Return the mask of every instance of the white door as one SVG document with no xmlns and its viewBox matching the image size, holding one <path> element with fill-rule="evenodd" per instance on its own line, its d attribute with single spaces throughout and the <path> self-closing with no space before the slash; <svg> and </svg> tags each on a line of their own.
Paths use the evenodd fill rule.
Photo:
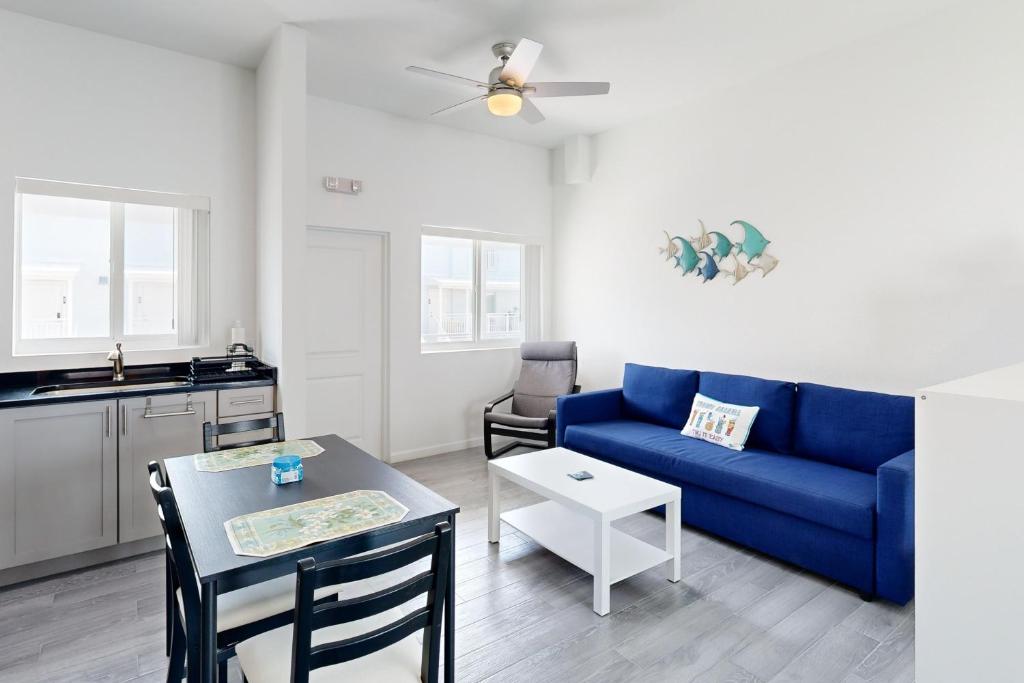
<svg viewBox="0 0 1024 683">
<path fill-rule="evenodd" d="M 69 331 L 68 304 L 69 281 L 61 279 L 33 279 L 22 280 L 22 334 L 27 338 L 57 338 L 67 336 Z"/>
<path fill-rule="evenodd" d="M 174 293 L 174 285 L 171 273 L 167 273 L 166 277 L 157 276 L 133 279 L 128 275 L 129 303 L 128 334 L 172 334 L 174 330 L 173 319 L 175 310 Z"/>
<path fill-rule="evenodd" d="M 307 231 L 306 271 L 307 379 L 307 433 L 312 435 L 335 433 L 377 457 L 382 457 L 383 342 L 384 236 L 370 233 L 357 233 L 310 227 Z"/>
</svg>

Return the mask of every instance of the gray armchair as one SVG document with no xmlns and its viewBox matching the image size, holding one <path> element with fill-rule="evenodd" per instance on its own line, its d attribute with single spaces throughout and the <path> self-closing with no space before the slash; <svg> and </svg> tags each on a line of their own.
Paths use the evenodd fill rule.
<svg viewBox="0 0 1024 683">
<path fill-rule="evenodd" d="M 522 364 L 519 377 L 512 390 L 488 403 L 484 410 L 484 439 L 485 453 L 488 459 L 500 456 L 517 447 L 546 448 L 555 446 L 555 404 L 558 396 L 571 393 L 579 393 L 580 387 L 575 384 L 577 373 L 577 351 L 575 342 L 528 342 L 521 345 Z M 511 437 L 517 439 L 495 451 L 492 446 L 492 435 Z M 495 406 L 512 398 L 511 412 L 494 412 Z"/>
</svg>

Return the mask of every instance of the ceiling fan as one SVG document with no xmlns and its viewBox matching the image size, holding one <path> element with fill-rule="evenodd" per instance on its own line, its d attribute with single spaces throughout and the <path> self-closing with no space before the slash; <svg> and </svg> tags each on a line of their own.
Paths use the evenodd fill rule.
<svg viewBox="0 0 1024 683">
<path fill-rule="evenodd" d="M 540 43 L 524 38 L 519 43 L 501 42 L 492 46 L 492 53 L 502 62 L 490 72 L 487 83 L 417 66 L 408 66 L 407 71 L 485 90 L 486 92 L 436 111 L 432 115 L 448 112 L 463 105 L 485 99 L 490 113 L 497 116 L 508 117 L 518 115 L 532 125 L 538 123 L 546 118 L 529 99 L 541 97 L 582 96 L 608 94 L 611 84 L 607 82 L 527 82 L 528 77 L 538 59 L 543 47 Z"/>
</svg>

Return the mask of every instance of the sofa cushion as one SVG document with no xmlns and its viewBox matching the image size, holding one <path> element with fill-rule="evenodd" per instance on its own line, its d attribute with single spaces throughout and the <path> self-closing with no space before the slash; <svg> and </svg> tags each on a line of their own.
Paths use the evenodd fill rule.
<svg viewBox="0 0 1024 683">
<path fill-rule="evenodd" d="M 797 391 L 794 448 L 798 455 L 874 474 L 879 465 L 914 448 L 914 399 L 910 397 L 832 387 L 801 382 Z"/>
<path fill-rule="evenodd" d="M 565 435 L 565 446 L 674 483 L 695 485 L 868 539 L 873 538 L 876 498 L 876 479 L 872 475 L 812 460 L 765 451 L 748 449 L 738 452 L 713 444 L 679 435 L 670 428 L 635 421 L 618 420 L 568 426 Z"/>
<path fill-rule="evenodd" d="M 723 402 L 760 407 L 759 411 L 746 445 L 750 448 L 786 453 L 792 452 L 792 435 L 796 385 L 791 382 L 763 379 L 754 377 L 708 372 L 700 372 L 699 393 Z"/>
<path fill-rule="evenodd" d="M 682 431 L 682 435 L 707 441 L 738 451 L 743 451 L 753 423 L 759 411 L 758 406 L 744 406 L 720 402 L 697 392 L 690 415 Z"/>
<path fill-rule="evenodd" d="M 623 407 L 625 416 L 681 430 L 691 406 L 698 384 L 698 375 L 697 371 L 664 368 L 627 363 L 625 366 L 623 384 Z"/>
</svg>

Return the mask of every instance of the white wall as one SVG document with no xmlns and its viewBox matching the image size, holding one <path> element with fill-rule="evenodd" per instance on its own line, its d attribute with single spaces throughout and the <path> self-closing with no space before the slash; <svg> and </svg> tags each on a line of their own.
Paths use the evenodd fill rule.
<svg viewBox="0 0 1024 683">
<path fill-rule="evenodd" d="M 584 388 L 619 385 L 625 360 L 910 393 L 915 387 L 1019 360 L 1024 353 L 1024 321 L 1019 310 L 1024 291 L 1024 124 L 1024 82 L 1020 75 L 1024 10 L 1018 2 L 972 2 L 883 36 L 810 59 L 658 117 L 595 137 L 596 174 L 590 185 L 558 186 L 554 193 L 554 335 L 578 340 Z M 759 273 L 734 286 L 725 279 L 704 284 L 673 269 L 657 254 L 665 230 L 686 236 L 697 234 L 699 218 L 713 230 L 741 218 L 763 228 L 781 265 L 762 281 Z"/>
<path fill-rule="evenodd" d="M 547 150 L 431 125 L 311 96 L 308 106 L 307 222 L 312 225 L 379 231 L 390 234 L 390 388 L 391 452 L 394 459 L 420 456 L 480 443 L 483 404 L 510 387 L 518 367 L 517 350 L 498 350 L 421 354 L 419 340 L 419 238 L 422 225 L 427 224 L 530 235 L 546 242 L 549 238 L 551 199 Z M 324 174 L 358 178 L 365 182 L 365 192 L 357 196 L 326 193 L 320 185 Z"/>
<path fill-rule="evenodd" d="M 254 282 L 255 146 L 255 75 L 246 70 L 0 10 L 0 199 L 0 276 L 0 371 L 106 365 L 105 353 L 39 357 L 11 357 L 13 282 L 14 177 L 19 176 L 211 196 L 212 279 L 211 348 L 172 353 L 126 351 L 127 364 L 189 359 L 193 354 L 223 350 L 232 320 L 241 319 L 250 330 L 256 326 Z"/>
<path fill-rule="evenodd" d="M 259 351 L 264 361 L 278 368 L 278 409 L 287 412 L 289 432 L 297 436 L 306 436 L 305 350 L 303 306 L 303 262 L 305 250 L 306 82 L 306 31 L 284 24 L 275 33 L 258 69 L 258 159 L 258 276 L 256 280 L 259 314 Z"/>
</svg>

